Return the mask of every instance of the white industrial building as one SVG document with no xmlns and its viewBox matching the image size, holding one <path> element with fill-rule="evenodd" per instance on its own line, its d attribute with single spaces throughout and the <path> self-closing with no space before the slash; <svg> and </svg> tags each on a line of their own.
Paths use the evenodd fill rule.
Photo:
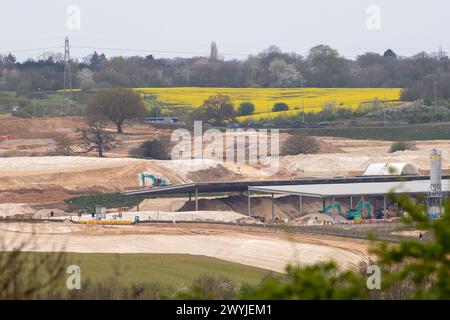
<svg viewBox="0 0 450 320">
<path fill-rule="evenodd" d="M 405 163 L 372 163 L 367 166 L 364 172 L 363 176 L 376 176 L 397 175 L 419 175 L 419 171 L 413 164 Z"/>
</svg>

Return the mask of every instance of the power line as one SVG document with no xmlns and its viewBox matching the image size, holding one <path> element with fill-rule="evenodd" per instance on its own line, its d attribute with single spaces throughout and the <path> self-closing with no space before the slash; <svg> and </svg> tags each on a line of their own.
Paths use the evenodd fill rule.
<svg viewBox="0 0 450 320">
<path fill-rule="evenodd" d="M 161 50 L 147 49 L 124 48 L 106 47 L 100 47 L 78 46 L 72 46 L 72 48 L 84 49 L 97 50 L 109 50 L 122 51 L 143 52 L 149 53 L 152 52 L 157 53 L 176 54 L 180 54 L 201 55 L 209 55 L 209 52 L 184 51 Z M 232 56 L 246 56 L 249 54 L 241 53 L 221 53 L 221 55 Z"/>
<path fill-rule="evenodd" d="M 50 50 L 57 49 L 61 49 L 64 47 L 60 46 L 56 46 L 54 47 L 49 47 L 35 48 L 25 49 L 11 50 L 7 52 L 12 53 L 17 53 L 28 52 L 39 51 Z"/>
</svg>

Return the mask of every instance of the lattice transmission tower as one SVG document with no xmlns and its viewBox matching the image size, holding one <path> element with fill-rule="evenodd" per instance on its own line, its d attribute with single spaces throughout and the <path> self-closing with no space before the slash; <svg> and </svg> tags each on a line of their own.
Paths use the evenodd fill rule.
<svg viewBox="0 0 450 320">
<path fill-rule="evenodd" d="M 73 96 L 72 77 L 71 59 L 70 54 L 70 46 L 68 37 L 66 37 L 65 40 L 64 64 L 64 81 L 63 98 L 61 108 L 61 115 L 65 115 L 66 106 L 73 106 L 74 102 Z"/>
</svg>

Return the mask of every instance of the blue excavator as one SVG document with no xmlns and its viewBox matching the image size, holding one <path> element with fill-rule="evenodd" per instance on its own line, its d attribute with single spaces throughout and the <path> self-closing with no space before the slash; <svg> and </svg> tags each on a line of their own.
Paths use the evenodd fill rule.
<svg viewBox="0 0 450 320">
<path fill-rule="evenodd" d="M 345 215 L 346 219 L 351 220 L 359 220 L 363 219 L 363 211 L 366 210 L 367 216 L 371 218 L 372 210 L 372 205 L 370 201 L 366 201 L 359 204 L 353 209 L 348 210 Z M 341 216 L 343 211 L 340 203 L 336 201 L 331 204 L 325 207 L 324 213 L 329 213 L 333 210 L 337 210 L 337 211 Z"/>
<path fill-rule="evenodd" d="M 363 219 L 363 214 L 361 213 L 365 210 L 366 210 L 367 216 L 371 218 L 372 208 L 372 204 L 368 201 L 361 203 L 354 208 L 355 209 L 348 210 L 346 214 L 346 218 L 349 220 L 354 220 Z"/>
<path fill-rule="evenodd" d="M 325 207 L 324 212 L 325 213 L 330 213 L 331 210 L 336 209 L 338 211 L 339 215 L 342 215 L 342 208 L 339 202 L 336 201 L 331 204 Z"/>
<path fill-rule="evenodd" d="M 148 173 L 144 172 L 140 174 L 139 174 L 141 185 L 142 188 L 155 187 L 165 186 L 169 185 L 168 181 L 164 179 L 156 177 L 155 175 Z M 152 183 L 151 185 L 147 185 L 147 179 L 149 179 L 153 182 Z"/>
</svg>

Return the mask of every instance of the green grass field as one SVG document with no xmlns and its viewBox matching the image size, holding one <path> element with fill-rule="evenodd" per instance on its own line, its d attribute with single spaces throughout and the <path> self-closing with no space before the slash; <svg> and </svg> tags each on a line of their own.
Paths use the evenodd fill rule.
<svg viewBox="0 0 450 320">
<path fill-rule="evenodd" d="M 204 256 L 199 256 L 180 254 L 135 254 L 71 253 L 67 253 L 67 265 L 76 265 L 80 266 L 82 279 L 88 279 L 94 282 L 104 280 L 113 277 L 125 286 L 136 284 L 141 284 L 158 283 L 164 286 L 172 286 L 188 285 L 200 275 L 225 276 L 238 284 L 246 283 L 251 284 L 256 284 L 266 275 L 271 271 Z M 31 255 L 40 253 L 26 253 Z"/>
<path fill-rule="evenodd" d="M 22 252 L 0 252 L 0 266 L 5 266 L 4 270 L 0 275 L 0 286 L 6 284 L 5 291 L 0 292 L 0 297 L 18 299 L 27 298 L 27 293 L 32 288 L 39 288 L 33 294 L 33 299 L 123 299 L 136 298 L 136 290 L 140 290 L 139 298 L 146 299 L 163 299 L 176 298 L 181 292 L 185 293 L 202 283 L 212 292 L 222 292 L 255 286 L 268 276 L 280 276 L 281 274 L 262 269 L 204 256 L 199 256 L 183 254 L 114 254 L 92 253 L 50 253 Z M 66 273 L 67 268 L 74 265 L 80 267 L 81 290 L 67 290 L 66 283 L 71 280 L 73 273 Z M 14 282 L 17 287 L 10 285 Z"/>
<path fill-rule="evenodd" d="M 288 132 L 295 133 L 319 136 L 331 136 L 355 139 L 387 140 L 390 141 L 404 141 L 427 140 L 450 140 L 450 127 L 449 123 L 431 123 L 429 124 L 419 124 L 400 126 L 396 126 L 362 127 L 340 128 L 312 128 L 291 130 Z"/>
</svg>

